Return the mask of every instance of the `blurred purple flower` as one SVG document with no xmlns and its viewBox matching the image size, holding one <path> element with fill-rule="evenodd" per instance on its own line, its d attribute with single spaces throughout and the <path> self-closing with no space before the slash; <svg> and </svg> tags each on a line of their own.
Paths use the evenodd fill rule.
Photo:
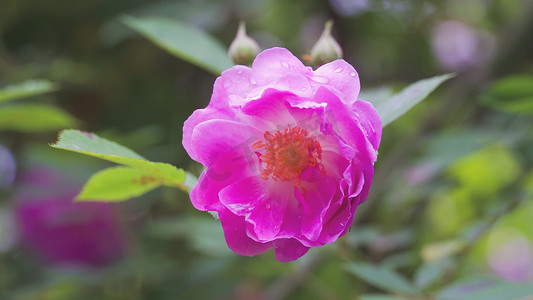
<svg viewBox="0 0 533 300">
<path fill-rule="evenodd" d="M 21 173 L 20 178 L 23 191 L 18 193 L 14 208 L 15 221 L 21 241 L 28 250 L 44 261 L 56 265 L 65 265 L 99 267 L 112 262 L 121 257 L 126 251 L 127 243 L 124 229 L 120 217 L 113 204 L 90 202 L 72 202 L 79 190 L 80 186 L 79 182 L 70 176 L 51 168 L 39 166 Z"/>
<path fill-rule="evenodd" d="M 330 4 L 337 14 L 346 17 L 351 16 L 365 12 L 370 9 L 370 5 L 369 0 L 329 0 Z"/>
<path fill-rule="evenodd" d="M 488 59 L 493 54 L 494 46 L 493 38 L 487 33 L 477 31 L 466 24 L 458 21 L 445 21 L 438 24 L 433 30 L 432 38 L 431 42 L 434 54 L 438 61 L 446 70 L 453 71 L 462 71 Z"/>
<path fill-rule="evenodd" d="M 490 266 L 494 273 L 503 279 L 515 282 L 524 282 L 533 280 L 533 246 L 525 237 L 520 235 L 510 239 L 489 253 L 488 260 Z"/>
<path fill-rule="evenodd" d="M 22 241 L 31 251 L 46 262 L 64 265 L 76 265 L 101 266 L 111 262 L 121 256 L 125 250 L 126 242 L 124 234 L 115 211 L 111 205 L 104 203 L 73 203 L 71 197 L 65 198 L 51 198 L 35 200 L 23 200 L 18 202 L 15 207 L 15 213 Z"/>
<path fill-rule="evenodd" d="M 360 88 L 359 78 L 354 68 L 344 60 L 337 60 L 322 66 L 315 71 L 305 66 L 285 48 L 271 48 L 259 54 L 251 67 L 235 66 L 227 70 L 216 80 L 211 101 L 207 108 L 196 110 L 184 124 L 183 145 L 191 157 L 207 167 L 190 195 L 193 204 L 198 210 L 218 212 L 228 245 L 236 253 L 252 256 L 273 248 L 277 259 L 281 261 L 295 260 L 305 254 L 309 248 L 331 243 L 347 232 L 352 223 L 356 207 L 366 200 L 373 175 L 373 167 L 381 137 L 381 122 L 376 111 L 370 103 L 357 99 Z"/>
</svg>

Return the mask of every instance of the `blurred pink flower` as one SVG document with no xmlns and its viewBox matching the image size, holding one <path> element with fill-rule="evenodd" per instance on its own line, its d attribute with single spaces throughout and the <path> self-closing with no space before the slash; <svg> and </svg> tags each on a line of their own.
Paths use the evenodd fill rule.
<svg viewBox="0 0 533 300">
<path fill-rule="evenodd" d="M 337 60 L 322 66 L 315 71 L 305 66 L 285 48 L 271 48 L 259 54 L 251 67 L 235 66 L 227 70 L 216 80 L 210 103 L 205 109 L 196 110 L 184 124 L 183 145 L 191 157 L 206 167 L 190 195 L 193 204 L 198 210 L 218 212 L 228 246 L 238 254 L 253 256 L 274 247 L 276 258 L 281 261 L 295 260 L 305 254 L 309 248 L 331 243 L 347 232 L 352 223 L 356 207 L 366 200 L 371 182 L 382 130 L 380 118 L 370 103 L 357 99 L 360 89 L 359 78 L 354 68 L 343 60 Z"/>
<path fill-rule="evenodd" d="M 57 198 L 19 201 L 15 208 L 17 223 L 23 244 L 38 257 L 49 263 L 65 265 L 83 265 L 96 267 L 104 265 L 117 259 L 123 254 L 126 244 L 124 233 L 118 221 L 118 216 L 111 205 L 104 203 L 76 203 L 70 198 Z"/>
<path fill-rule="evenodd" d="M 34 167 L 22 173 L 20 177 L 23 189 L 18 195 L 14 207 L 14 217 L 20 241 L 30 252 L 42 260 L 53 265 L 100 267 L 110 263 L 122 257 L 126 250 L 127 244 L 126 235 L 123 225 L 114 205 L 109 203 L 83 202 L 78 203 L 73 201 L 80 188 L 79 182 L 66 174 L 48 167 Z"/>
<path fill-rule="evenodd" d="M 520 235 L 510 239 L 489 253 L 488 260 L 490 267 L 496 275 L 506 280 L 517 282 L 524 282 L 533 280 L 533 245 L 525 237 Z"/>
<path fill-rule="evenodd" d="M 457 21 L 445 21 L 438 24 L 433 30 L 432 38 L 431 42 L 434 54 L 438 61 L 446 70 L 453 71 L 462 71 L 487 60 L 493 55 L 494 49 L 494 38 L 489 34 L 475 29 L 464 23 Z"/>
</svg>

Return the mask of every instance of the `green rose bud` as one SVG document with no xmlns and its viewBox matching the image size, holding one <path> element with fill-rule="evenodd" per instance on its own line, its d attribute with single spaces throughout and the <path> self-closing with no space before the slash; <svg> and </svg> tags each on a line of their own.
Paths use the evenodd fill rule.
<svg viewBox="0 0 533 300">
<path fill-rule="evenodd" d="M 309 59 L 312 64 L 321 65 L 343 57 L 343 53 L 341 48 L 337 41 L 333 38 L 331 34 L 331 30 L 333 25 L 333 21 L 329 21 L 325 23 L 325 28 L 322 34 L 311 50 Z"/>
<path fill-rule="evenodd" d="M 246 65 L 250 65 L 261 50 L 257 42 L 250 37 L 246 33 L 246 29 L 245 24 L 242 20 L 239 25 L 238 31 L 236 36 L 229 48 L 228 53 L 229 57 L 237 64 Z"/>
</svg>

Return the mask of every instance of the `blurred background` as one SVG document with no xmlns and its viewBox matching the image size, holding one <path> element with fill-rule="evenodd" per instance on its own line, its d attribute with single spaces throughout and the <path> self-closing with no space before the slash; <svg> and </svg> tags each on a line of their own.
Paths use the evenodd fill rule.
<svg viewBox="0 0 533 300">
<path fill-rule="evenodd" d="M 533 1 L 523 0 L 361 0 L 145 1 L 139 0 L 83 1 L 0 0 L 0 88 L 39 78 L 58 84 L 52 92 L 11 102 L 0 102 L 0 299 L 376 299 L 368 294 L 402 294 L 402 284 L 422 291 L 427 299 L 475 299 L 465 296 L 495 287 L 503 291 L 480 299 L 515 299 L 512 292 L 533 288 Z M 92 174 L 112 164 L 49 147 L 61 129 L 70 127 L 94 132 L 129 147 L 151 160 L 167 162 L 199 175 L 201 166 L 189 159 L 181 144 L 182 125 L 191 112 L 208 104 L 215 76 L 162 50 L 121 23 L 118 18 L 124 14 L 140 17 L 155 16 L 178 19 L 208 32 L 229 47 L 241 19 L 247 22 L 248 32 L 263 49 L 283 45 L 300 58 L 311 50 L 327 20 L 334 20 L 333 34 L 344 50 L 345 59 L 355 67 L 361 79 L 362 99 L 386 98 L 413 81 L 453 71 L 458 75 L 397 121 L 385 128 L 369 200 L 358 209 L 351 232 L 334 244 L 314 249 L 295 263 L 277 263 L 271 251 L 253 258 L 238 256 L 227 249 L 220 224 L 208 214 L 194 210 L 185 192 L 163 187 L 141 197 L 117 204 L 75 203 L 71 201 Z M 45 106 L 59 110 L 63 123 L 47 126 L 47 121 L 33 119 L 29 113 Z M 391 287 L 371 275 L 391 272 L 402 280 Z M 362 269 L 358 261 L 380 267 L 375 270 Z"/>
</svg>

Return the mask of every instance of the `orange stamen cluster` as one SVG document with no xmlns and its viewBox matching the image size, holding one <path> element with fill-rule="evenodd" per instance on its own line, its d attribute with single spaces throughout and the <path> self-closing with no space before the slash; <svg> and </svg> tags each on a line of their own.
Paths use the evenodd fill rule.
<svg viewBox="0 0 533 300">
<path fill-rule="evenodd" d="M 252 146 L 254 150 L 265 149 L 259 153 L 259 159 L 264 163 L 264 167 L 260 175 L 261 179 L 267 180 L 271 178 L 277 181 L 292 181 L 295 186 L 299 186 L 301 182 L 300 174 L 308 167 L 317 168 L 324 174 L 324 168 L 321 163 L 322 155 L 322 149 L 315 137 L 309 136 L 306 131 L 297 126 L 278 131 L 273 134 L 267 131 L 264 134 L 265 142 L 261 141 L 256 142 Z"/>
</svg>

